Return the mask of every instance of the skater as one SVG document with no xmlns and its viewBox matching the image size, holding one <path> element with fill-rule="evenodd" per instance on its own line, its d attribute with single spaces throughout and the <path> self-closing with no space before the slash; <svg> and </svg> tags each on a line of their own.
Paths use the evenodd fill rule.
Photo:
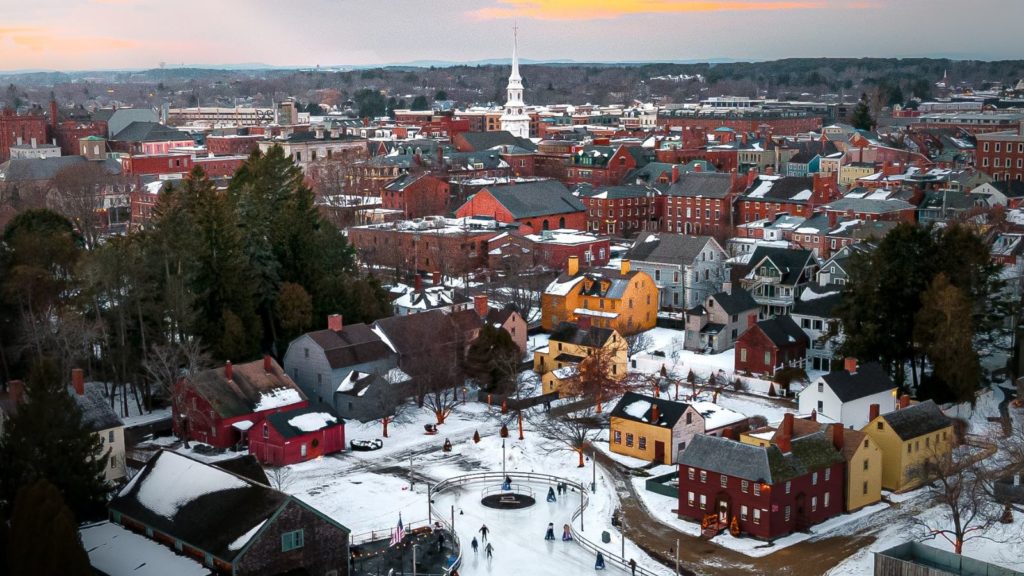
<svg viewBox="0 0 1024 576">
<path fill-rule="evenodd" d="M 437 552 L 439 553 L 443 552 L 445 541 L 444 534 L 440 532 L 436 535 L 438 536 L 436 542 Z"/>
<path fill-rule="evenodd" d="M 481 539 L 483 542 L 487 542 L 489 530 L 485 524 L 479 529 L 479 533 L 481 534 Z"/>
<path fill-rule="evenodd" d="M 605 570 L 605 561 L 602 553 L 598 551 L 595 566 L 595 570 Z"/>
<path fill-rule="evenodd" d="M 479 544 L 475 536 L 474 536 L 471 542 L 471 546 L 474 553 L 475 555 L 478 551 L 478 548 Z"/>
<path fill-rule="evenodd" d="M 631 558 L 629 562 L 629 566 L 631 570 L 631 576 L 635 576 L 637 564 L 635 560 Z"/>
<path fill-rule="evenodd" d="M 492 559 L 493 555 L 493 550 L 494 550 L 493 546 L 489 543 L 488 543 L 485 548 L 485 552 L 488 560 Z"/>
<path fill-rule="evenodd" d="M 512 480 L 511 480 L 510 476 L 506 476 L 504 483 L 502 486 L 502 490 L 506 491 L 510 491 L 511 489 Z"/>
<path fill-rule="evenodd" d="M 563 531 L 562 540 L 565 541 L 572 541 L 572 537 L 571 530 L 569 524 L 565 524 L 563 527 Z"/>
<path fill-rule="evenodd" d="M 550 502 L 556 502 L 556 496 L 553 488 L 549 486 L 549 490 L 547 496 L 547 501 Z"/>
<path fill-rule="evenodd" d="M 551 541 L 555 540 L 555 536 L 554 532 L 553 523 L 549 523 L 546 533 L 545 538 L 545 540 L 551 540 Z"/>
</svg>

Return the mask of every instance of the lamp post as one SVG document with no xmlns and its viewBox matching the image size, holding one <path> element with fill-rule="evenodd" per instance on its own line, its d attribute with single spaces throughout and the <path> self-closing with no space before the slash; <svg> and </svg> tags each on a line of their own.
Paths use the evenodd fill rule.
<svg viewBox="0 0 1024 576">
<path fill-rule="evenodd" d="M 412 564 L 412 576 L 416 576 L 416 563 L 418 544 L 413 544 L 412 549 L 413 549 Z M 677 575 L 678 573 L 678 558 L 677 560 Z"/>
<path fill-rule="evenodd" d="M 502 481 L 503 483 L 506 475 L 505 464 L 506 455 L 505 454 L 505 440 L 503 437 L 502 442 Z"/>
<path fill-rule="evenodd" d="M 581 482 L 580 486 L 580 528 L 581 532 L 584 531 L 584 487 Z"/>
<path fill-rule="evenodd" d="M 593 452 L 591 457 L 592 463 L 592 475 L 591 492 L 596 494 L 596 452 Z"/>
</svg>

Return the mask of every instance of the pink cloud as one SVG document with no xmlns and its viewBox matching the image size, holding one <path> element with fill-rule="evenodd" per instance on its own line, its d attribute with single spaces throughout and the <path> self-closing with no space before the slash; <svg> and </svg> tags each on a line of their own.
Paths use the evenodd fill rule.
<svg viewBox="0 0 1024 576">
<path fill-rule="evenodd" d="M 819 9 L 828 7 L 826 0 L 545 0 L 497 0 L 497 5 L 487 7 L 471 12 L 475 18 L 484 20 L 526 17 L 547 20 L 577 20 L 610 19 L 632 14 L 658 14 L 731 11 L 767 11 Z M 871 4 L 871 2 L 854 2 L 849 5 L 855 4 Z"/>
</svg>

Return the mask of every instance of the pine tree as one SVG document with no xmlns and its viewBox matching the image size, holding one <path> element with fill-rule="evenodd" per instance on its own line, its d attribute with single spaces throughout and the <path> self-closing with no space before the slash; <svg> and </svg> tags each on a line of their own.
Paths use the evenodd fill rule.
<svg viewBox="0 0 1024 576">
<path fill-rule="evenodd" d="M 102 516 L 108 491 L 105 476 L 107 458 L 101 438 L 88 429 L 54 362 L 45 360 L 35 363 L 26 383 L 27 400 L 6 424 L 6 433 L 0 441 L 0 506 L 12 504 L 19 490 L 40 479 L 50 480 L 59 490 L 78 521 L 82 521 Z"/>
<path fill-rule="evenodd" d="M 7 565 L 11 576 L 32 576 L 48 574 L 58 574 L 74 576 L 89 576 L 93 573 L 88 556 L 77 533 L 75 517 L 64 501 L 59 490 L 47 480 L 41 479 L 19 490 L 14 503 L 8 546 Z"/>
<path fill-rule="evenodd" d="M 971 321 L 971 303 L 962 290 L 951 284 L 944 273 L 939 273 L 921 298 L 922 306 L 915 319 L 915 338 L 920 348 L 929 358 L 933 367 L 932 373 L 919 392 L 918 397 L 931 397 L 939 401 L 969 402 L 974 405 L 981 375 L 978 355 L 973 346 L 974 333 Z"/>
<path fill-rule="evenodd" d="M 874 125 L 874 120 L 871 116 L 866 94 L 862 94 L 861 98 L 855 107 L 851 119 L 851 124 L 854 128 L 862 130 L 871 130 Z"/>
<path fill-rule="evenodd" d="M 465 371 L 467 376 L 476 380 L 482 389 L 488 392 L 504 392 L 509 390 L 510 381 L 514 382 L 520 352 L 518 347 L 506 331 L 486 323 L 481 330 L 477 338 L 470 346 L 466 354 L 465 363 Z"/>
</svg>

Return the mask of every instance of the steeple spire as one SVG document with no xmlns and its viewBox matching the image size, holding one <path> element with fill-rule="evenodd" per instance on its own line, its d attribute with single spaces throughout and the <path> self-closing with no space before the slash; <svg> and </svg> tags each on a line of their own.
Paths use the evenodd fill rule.
<svg viewBox="0 0 1024 576">
<path fill-rule="evenodd" d="M 518 28 L 517 24 L 513 27 L 514 35 L 514 45 L 512 59 L 512 70 L 509 79 L 512 80 L 522 80 L 519 72 L 518 55 L 518 43 L 517 38 Z"/>
<path fill-rule="evenodd" d="M 527 138 L 531 135 L 529 127 L 530 117 L 526 114 L 525 105 L 523 98 L 524 88 L 519 69 L 518 54 L 518 25 L 513 27 L 514 41 L 511 72 L 508 80 L 507 93 L 507 98 L 501 118 L 501 128 L 519 137 Z"/>
</svg>

